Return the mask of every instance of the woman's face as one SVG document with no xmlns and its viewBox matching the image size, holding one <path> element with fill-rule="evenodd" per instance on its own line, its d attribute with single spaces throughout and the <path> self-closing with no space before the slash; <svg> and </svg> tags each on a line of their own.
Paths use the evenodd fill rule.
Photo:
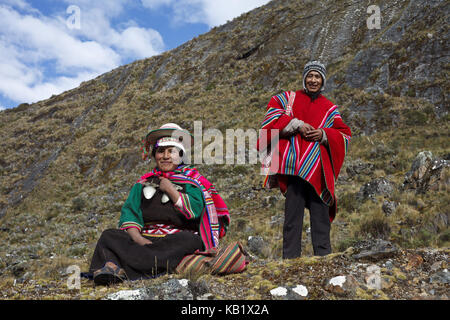
<svg viewBox="0 0 450 320">
<path fill-rule="evenodd" d="M 163 172 L 174 171 L 182 161 L 181 162 L 180 152 L 178 148 L 170 146 L 161 146 L 156 149 L 155 156 L 156 163 L 158 168 Z"/>
<path fill-rule="evenodd" d="M 319 91 L 322 85 L 323 81 L 321 76 L 319 72 L 315 71 L 310 71 L 307 75 L 305 81 L 306 87 L 308 91 L 314 93 Z"/>
</svg>

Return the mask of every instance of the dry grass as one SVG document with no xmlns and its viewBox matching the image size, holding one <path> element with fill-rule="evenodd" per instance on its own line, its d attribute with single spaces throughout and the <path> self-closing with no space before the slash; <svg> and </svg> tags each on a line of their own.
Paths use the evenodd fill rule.
<svg viewBox="0 0 450 320">
<path fill-rule="evenodd" d="M 85 271 L 96 242 L 103 230 L 117 226 L 121 208 L 133 183 L 154 164 L 140 162 L 140 143 L 150 127 L 155 128 L 167 122 L 176 122 L 192 132 L 194 121 L 202 120 L 204 130 L 217 127 L 225 137 L 225 129 L 258 129 L 263 118 L 269 98 L 278 92 L 301 87 L 300 71 L 312 52 L 297 46 L 298 41 L 286 41 L 297 32 L 304 32 L 302 19 L 308 18 L 301 1 L 280 1 L 235 21 L 231 31 L 220 27 L 191 41 L 182 47 L 153 58 L 138 61 L 84 83 L 80 87 L 38 103 L 1 112 L 0 171 L 0 209 L 8 207 L 7 213 L 1 220 L 0 243 L 0 288 L 10 288 L 7 298 L 19 298 L 21 293 L 12 287 L 15 278 L 46 279 L 58 282 L 69 264 L 77 264 Z M 396 73 L 384 94 L 373 94 L 361 88 L 352 88 L 344 84 L 326 96 L 337 104 L 344 120 L 352 128 L 353 138 L 337 187 L 339 211 L 332 229 L 332 241 L 335 251 L 343 251 L 357 241 L 369 236 L 386 238 L 407 247 L 422 246 L 449 246 L 449 229 L 429 230 L 437 214 L 450 212 L 448 182 L 440 185 L 440 189 L 419 195 L 398 190 L 415 157 L 420 151 L 428 150 L 440 158 L 450 154 L 448 116 L 436 118 L 431 104 L 423 99 L 400 93 L 405 84 L 418 89 L 422 84 Z M 226 241 L 238 240 L 246 244 L 249 236 L 262 236 L 268 244 L 266 255 L 268 260 L 281 257 L 282 224 L 275 222 L 283 216 L 284 202 L 278 191 L 261 190 L 262 177 L 258 165 L 198 165 L 199 171 L 214 183 L 230 208 L 232 221 Z M 335 83 L 344 83 L 346 71 L 358 52 L 369 44 L 358 41 L 364 38 L 363 29 L 352 35 L 352 44 L 340 57 L 332 57 L 329 66 L 329 76 L 335 76 Z M 374 46 L 392 46 L 392 59 L 385 62 L 395 67 L 408 61 L 407 46 L 425 41 L 417 26 L 413 26 L 406 37 L 400 43 L 385 44 L 377 38 L 370 43 Z M 377 177 L 386 177 L 396 185 L 394 192 L 386 198 L 358 202 L 356 194 L 364 184 Z M 357 159 L 372 166 L 358 175 L 348 175 L 346 166 Z M 380 209 L 384 200 L 398 202 L 397 209 L 388 217 Z M 304 253 L 306 257 L 313 254 L 306 233 L 310 220 L 306 213 L 304 227 Z M 373 120 L 366 119 L 358 110 L 373 102 L 376 111 Z M 260 48 L 247 59 L 235 59 L 260 43 Z M 332 23 L 346 20 L 341 16 L 346 10 L 334 10 Z M 448 93 L 448 81 L 438 80 L 428 86 L 436 85 Z M 437 37 L 441 29 L 432 24 L 426 29 Z M 250 287 L 248 296 L 261 297 L 257 288 Z M 79 297 L 96 298 L 96 293 L 80 292 Z M 373 83 L 381 73 L 377 68 L 369 78 Z M 444 170 L 441 179 L 449 182 L 450 170 Z M 312 10 L 320 8 L 319 2 L 308 2 Z M 271 261 L 270 269 L 277 273 L 277 262 Z M 260 17 L 268 23 L 263 28 L 251 26 L 261 26 Z M 369 125 L 373 127 L 371 134 L 363 134 Z M 275 197 L 276 201 L 267 203 L 267 197 Z M 269 289 L 272 284 L 263 282 L 262 286 Z M 256 268 L 250 270 L 250 274 L 257 274 Z M 19 267 L 24 260 L 27 267 Z"/>
</svg>

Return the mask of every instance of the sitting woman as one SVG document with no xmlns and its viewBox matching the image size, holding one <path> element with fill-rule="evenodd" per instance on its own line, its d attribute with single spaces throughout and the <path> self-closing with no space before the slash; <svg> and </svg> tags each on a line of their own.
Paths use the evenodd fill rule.
<svg viewBox="0 0 450 320">
<path fill-rule="evenodd" d="M 143 156 L 144 160 L 149 156 L 149 150 L 156 163 L 155 169 L 141 177 L 132 188 L 128 197 L 122 208 L 118 229 L 109 229 L 104 231 L 99 239 L 93 255 L 89 271 L 93 273 L 94 283 L 105 285 L 122 281 L 148 278 L 160 273 L 173 271 L 185 255 L 193 254 L 197 250 L 205 250 L 218 246 L 219 239 L 225 235 L 229 222 L 229 215 L 226 205 L 211 183 L 193 168 L 184 164 L 182 158 L 186 153 L 185 142 L 193 139 L 190 134 L 175 124 L 169 123 L 149 133 L 144 141 Z"/>
</svg>

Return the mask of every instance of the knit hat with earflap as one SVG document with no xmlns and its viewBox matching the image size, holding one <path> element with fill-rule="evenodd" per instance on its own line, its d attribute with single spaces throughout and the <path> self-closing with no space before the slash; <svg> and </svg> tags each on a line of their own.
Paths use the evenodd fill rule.
<svg viewBox="0 0 450 320">
<path fill-rule="evenodd" d="M 325 65 L 320 62 L 315 60 L 316 61 L 311 61 L 306 64 L 303 71 L 303 87 L 307 92 L 306 83 L 306 78 L 307 74 L 311 71 L 317 71 L 322 77 L 323 82 L 320 91 L 321 93 L 324 89 L 326 84 L 326 70 Z"/>
</svg>

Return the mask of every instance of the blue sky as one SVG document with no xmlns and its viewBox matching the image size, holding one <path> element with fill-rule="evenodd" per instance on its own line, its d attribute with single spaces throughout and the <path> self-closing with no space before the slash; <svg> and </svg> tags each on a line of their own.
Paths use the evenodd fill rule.
<svg viewBox="0 0 450 320">
<path fill-rule="evenodd" d="M 153 56 L 174 48 L 201 34 L 209 31 L 212 27 L 221 25 L 244 13 L 269 2 L 269 0 L 0 0 L 0 110 L 13 107 L 25 102 L 33 103 L 76 87 L 81 83 L 129 62 Z"/>
</svg>

